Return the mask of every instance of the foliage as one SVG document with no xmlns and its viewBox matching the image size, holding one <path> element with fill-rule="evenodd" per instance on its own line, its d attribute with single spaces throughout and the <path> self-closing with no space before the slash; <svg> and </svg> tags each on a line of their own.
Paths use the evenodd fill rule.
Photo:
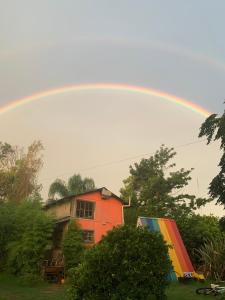
<svg viewBox="0 0 225 300">
<path fill-rule="evenodd" d="M 85 252 L 85 256 L 83 261 L 78 267 L 74 269 L 72 278 L 71 299 L 75 300 L 117 300 L 122 299 L 127 300 L 146 299 L 150 299 L 150 295 L 155 295 L 157 299 L 165 299 L 165 289 L 167 285 L 166 276 L 171 268 L 171 264 L 168 257 L 168 249 L 161 236 L 157 233 L 151 232 L 144 228 L 135 228 L 127 226 L 115 228 L 104 237 L 101 242 Z"/>
<path fill-rule="evenodd" d="M 224 216 L 220 218 L 219 221 L 220 228 L 222 232 L 225 232 L 225 217 Z"/>
<path fill-rule="evenodd" d="M 44 213 L 39 202 L 25 201 L 18 205 L 6 203 L 0 204 L 0 216 L 4 216 L 3 222 L 0 222 L 1 230 L 1 237 L 0 241 L 3 245 L 3 249 L 0 250 L 1 256 L 7 263 L 7 270 L 14 274 L 28 278 L 36 278 L 40 276 L 41 264 L 47 250 L 50 250 L 51 246 L 52 234 L 54 225 L 54 221 Z"/>
<path fill-rule="evenodd" d="M 68 229 L 64 236 L 63 243 L 63 251 L 65 263 L 65 268 L 68 273 L 71 268 L 72 268 L 76 267 L 81 261 L 83 255 L 84 249 L 83 233 L 81 229 L 75 221 L 75 220 L 70 222 Z"/>
<path fill-rule="evenodd" d="M 142 159 L 139 163 L 135 163 L 134 166 L 130 166 L 130 176 L 124 180 L 124 186 L 121 190 L 121 197 L 127 200 L 130 198 L 133 209 L 125 209 L 125 221 L 129 222 L 129 224 L 136 223 L 136 215 L 160 217 L 171 217 L 176 219 L 181 218 L 192 213 L 196 209 L 207 203 L 210 199 L 196 198 L 194 195 L 184 194 L 179 191 L 187 186 L 191 179 L 190 174 L 192 170 L 186 170 L 182 168 L 176 171 L 171 170 L 176 166 L 175 163 L 170 163 L 176 154 L 173 148 L 168 148 L 163 145 L 161 147 L 154 155 L 147 159 Z"/>
<path fill-rule="evenodd" d="M 11 203 L 0 203 L 0 271 L 4 268 L 7 257 L 7 247 L 8 243 L 12 241 L 14 239 L 17 229 L 17 227 L 15 215 L 15 205 Z"/>
<path fill-rule="evenodd" d="M 95 189 L 95 184 L 93 179 L 91 178 L 86 178 L 82 179 L 82 178 L 79 174 L 75 174 L 71 177 L 70 177 L 67 184 L 62 180 L 61 179 L 57 179 L 50 185 L 49 192 L 49 197 L 50 199 L 55 198 L 58 196 L 61 198 L 76 194 L 79 194 Z"/>
<path fill-rule="evenodd" d="M 213 141 L 220 141 L 220 149 L 221 149 L 223 153 L 221 158 L 219 164 L 220 169 L 219 174 L 214 177 L 210 184 L 209 189 L 210 196 L 215 199 L 217 199 L 217 202 L 225 205 L 225 110 L 223 114 L 220 118 L 216 115 L 218 114 L 213 114 L 208 117 L 201 126 L 199 136 L 200 137 L 206 136 L 207 138 L 207 144 L 209 144 Z"/>
<path fill-rule="evenodd" d="M 6 274 L 0 273 L 0 300 L 36 300 L 68 300 L 66 295 L 66 291 L 68 288 L 68 284 L 62 285 L 50 285 L 46 283 L 40 283 L 35 285 L 21 284 L 20 279 L 14 276 L 10 276 Z M 205 300 L 209 297 L 209 299 L 215 299 L 209 296 L 205 297 L 204 295 L 197 295 L 195 291 L 197 287 L 202 287 L 202 283 L 194 282 L 189 282 L 189 284 L 185 284 L 177 283 L 171 284 L 167 290 L 168 300 Z M 154 299 L 153 297 L 150 299 Z"/>
<path fill-rule="evenodd" d="M 192 215 L 181 219 L 179 219 L 177 223 L 183 240 L 192 262 L 197 268 L 200 266 L 200 262 L 199 255 L 197 255 L 196 250 L 203 246 L 207 240 L 210 240 L 214 238 L 220 237 L 222 233 L 221 232 L 218 219 L 212 215 L 210 216 Z"/>
<path fill-rule="evenodd" d="M 203 270 L 205 274 L 209 277 L 214 280 L 220 281 L 225 279 L 225 236 L 221 235 L 220 237 L 213 237 L 205 242 L 205 244 L 200 247 L 200 248 L 196 250 L 199 256 L 201 262 L 203 266 Z"/>
<path fill-rule="evenodd" d="M 29 196 L 33 194 L 37 194 L 41 188 L 37 183 L 37 175 L 42 165 L 42 157 L 40 156 L 40 152 L 43 148 L 43 147 L 40 141 L 38 141 L 31 144 L 28 148 L 27 153 L 17 147 L 14 147 L 9 144 L 0 142 L 0 202 L 4 202 L 8 201 L 15 202 L 20 202 Z"/>
</svg>

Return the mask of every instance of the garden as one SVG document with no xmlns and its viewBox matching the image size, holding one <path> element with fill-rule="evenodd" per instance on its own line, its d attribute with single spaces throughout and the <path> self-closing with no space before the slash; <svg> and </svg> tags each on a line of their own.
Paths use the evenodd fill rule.
<svg viewBox="0 0 225 300">
<path fill-rule="evenodd" d="M 67 291 L 69 287 L 69 284 L 61 285 L 51 285 L 44 283 L 34 285 L 36 286 L 31 286 L 27 284 L 21 284 L 17 277 L 12 276 L 4 274 L 0 274 L 0 300 L 13 300 L 11 299 L 20 300 L 66 300 Z M 178 283 L 173 284 L 167 289 L 166 293 L 168 297 L 168 300 L 201 300 L 206 299 L 210 300 L 216 298 L 213 296 L 206 296 L 208 297 L 198 295 L 195 293 L 195 289 L 206 285 L 203 283 L 191 282 L 187 284 Z"/>
<path fill-rule="evenodd" d="M 198 198 L 193 195 L 183 194 L 182 190 L 191 180 L 191 170 L 170 171 L 176 165 L 170 161 L 177 155 L 173 148 L 168 148 L 163 145 L 154 155 L 147 159 L 143 159 L 130 168 L 130 176 L 124 180 L 124 185 L 121 189 L 121 196 L 125 199 L 131 198 L 133 205 L 125 210 L 125 225 L 117 226 L 105 235 L 100 242 L 91 247 L 85 247 L 82 228 L 74 220 L 69 223 L 68 228 L 63 237 L 61 246 L 64 258 L 65 276 L 66 281 L 59 284 L 49 284 L 43 280 L 43 266 L 42 262 L 50 257 L 54 246 L 55 219 L 44 212 L 40 191 L 41 186 L 37 182 L 37 174 L 43 164 L 40 154 L 42 147 L 41 142 L 34 142 L 25 153 L 8 144 L 0 143 L 0 300 L 40 299 L 99 300 L 106 300 L 195 299 L 202 300 L 204 296 L 195 294 L 195 289 L 210 284 L 192 281 L 180 283 L 171 283 L 168 279 L 168 274 L 172 271 L 172 266 L 168 252 L 172 246 L 167 244 L 159 232 L 150 231 L 145 227 L 134 227 L 138 215 L 172 218 L 176 221 L 190 257 L 196 271 L 201 272 L 211 282 L 225 280 L 225 223 L 224 218 L 219 219 L 213 216 L 202 216 L 196 213 L 196 210 L 212 200 L 211 198 Z M 223 204 L 223 180 L 224 156 L 220 163 L 222 173 L 215 177 L 210 186 L 210 196 Z M 94 181 L 87 178 L 83 180 L 80 175 L 74 175 L 68 183 L 68 190 L 64 185 L 63 192 L 76 193 L 72 188 L 76 187 L 77 182 L 82 190 L 94 185 Z M 211 115 L 202 126 L 200 134 L 208 136 L 208 142 L 212 141 L 213 133 L 221 122 Z M 62 188 L 62 181 L 56 180 L 50 188 L 51 194 L 59 193 Z M 224 139 L 217 133 L 216 138 L 222 140 L 221 148 L 225 147 Z"/>
</svg>

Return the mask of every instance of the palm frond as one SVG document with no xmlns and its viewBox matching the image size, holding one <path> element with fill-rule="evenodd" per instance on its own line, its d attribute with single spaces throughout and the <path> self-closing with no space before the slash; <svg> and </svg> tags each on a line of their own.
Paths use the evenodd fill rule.
<svg viewBox="0 0 225 300">
<path fill-rule="evenodd" d="M 48 198 L 55 199 L 58 195 L 61 198 L 68 196 L 69 196 L 69 192 L 65 182 L 64 181 L 60 179 L 56 179 L 50 186 L 48 196 L 50 197 Z"/>
</svg>

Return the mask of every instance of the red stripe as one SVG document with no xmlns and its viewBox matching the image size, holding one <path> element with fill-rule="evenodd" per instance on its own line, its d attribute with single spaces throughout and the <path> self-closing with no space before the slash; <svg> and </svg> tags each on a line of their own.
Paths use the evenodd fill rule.
<svg viewBox="0 0 225 300">
<path fill-rule="evenodd" d="M 176 252 L 179 262 L 181 266 L 182 271 L 185 272 L 191 272 L 191 269 L 190 271 L 186 262 L 186 259 L 183 253 L 183 250 L 180 244 L 180 241 L 181 237 L 177 235 L 174 229 L 174 222 L 171 220 L 166 220 L 167 227 L 172 241 L 172 243 Z"/>
<path fill-rule="evenodd" d="M 194 269 L 188 254 L 184 244 L 176 223 L 174 220 L 171 220 L 171 225 L 173 229 L 174 235 L 175 233 L 176 238 L 182 253 L 182 256 L 185 261 L 186 269 L 185 267 L 184 272 L 194 272 Z"/>
</svg>

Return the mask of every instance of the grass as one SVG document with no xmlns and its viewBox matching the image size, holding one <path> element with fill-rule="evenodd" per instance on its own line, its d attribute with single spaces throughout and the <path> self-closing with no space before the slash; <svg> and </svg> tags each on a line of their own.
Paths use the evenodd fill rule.
<svg viewBox="0 0 225 300">
<path fill-rule="evenodd" d="M 66 300 L 66 287 L 64 286 L 52 284 L 43 283 L 39 283 L 32 286 L 30 286 L 27 284 L 22 284 L 20 280 L 16 277 L 0 273 L 0 300 Z"/>
<path fill-rule="evenodd" d="M 0 273 L 0 300 L 66 300 L 66 290 L 68 286 L 56 285 L 52 284 L 42 283 L 32 286 L 21 284 L 20 280 L 15 277 Z M 182 284 L 182 283 L 171 284 L 167 291 L 168 300 L 202 300 L 207 298 L 209 300 L 216 298 L 213 296 L 202 296 L 195 293 L 196 288 L 205 286 L 208 284 L 202 283 L 191 282 L 193 283 Z"/>
<path fill-rule="evenodd" d="M 208 296 L 201 295 L 197 295 L 195 291 L 197 288 L 202 287 L 209 286 L 209 284 L 205 283 L 190 282 L 188 283 L 174 283 L 170 285 L 167 292 L 168 300 L 207 300 L 205 299 L 211 300 L 216 298 L 215 297 L 215 296 L 208 295 Z M 216 299 L 220 300 L 220 297 L 218 297 Z"/>
</svg>

